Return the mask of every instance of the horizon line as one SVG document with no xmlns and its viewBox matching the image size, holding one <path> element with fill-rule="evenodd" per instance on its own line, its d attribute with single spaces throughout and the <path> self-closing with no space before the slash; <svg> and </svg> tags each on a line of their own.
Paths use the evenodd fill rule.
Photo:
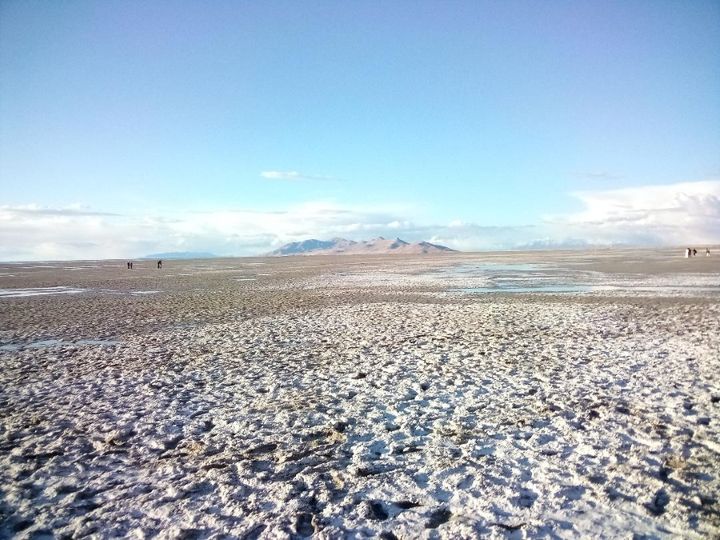
<svg viewBox="0 0 720 540">
<path fill-rule="evenodd" d="M 589 244 L 582 246 L 548 247 L 540 247 L 534 248 L 524 247 L 481 249 L 464 251 L 456 249 L 449 252 L 443 252 L 441 256 L 465 255 L 481 253 L 532 252 L 552 252 L 594 250 L 628 250 L 632 249 L 651 250 L 667 250 L 674 249 L 683 250 L 689 247 L 700 249 L 720 249 L 720 243 L 713 244 L 699 244 L 695 246 L 681 245 L 615 244 Z M 341 254 L 326 254 L 304 255 L 299 254 L 271 256 L 266 254 L 252 255 L 214 255 L 210 257 L 202 257 L 196 258 L 192 257 L 175 259 L 166 257 L 166 261 L 179 261 L 225 259 L 251 259 L 266 258 L 271 259 L 297 257 L 327 257 L 348 256 L 395 257 L 399 256 L 391 253 L 345 253 Z M 144 260 L 153 261 L 159 257 L 143 255 L 144 256 L 103 258 L 95 259 L 91 258 L 83 259 L 16 259 L 0 260 L 0 264 L 46 263 L 86 262 Z M 400 254 L 400 256 L 411 257 L 427 257 L 429 254 Z M 166 252 L 166 254 L 180 253 L 184 252 Z"/>
</svg>

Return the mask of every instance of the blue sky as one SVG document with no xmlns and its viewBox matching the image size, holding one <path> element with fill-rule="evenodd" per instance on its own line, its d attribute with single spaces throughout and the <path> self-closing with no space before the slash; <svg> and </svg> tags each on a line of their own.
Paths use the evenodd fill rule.
<svg viewBox="0 0 720 540">
<path fill-rule="evenodd" d="M 491 249 L 571 243 L 717 243 L 720 233 L 720 2 L 691 1 L 555 2 L 58 2 L 4 1 L 0 9 L 0 258 L 128 257 L 149 251 L 199 250 L 238 255 L 253 254 L 305 236 L 366 238 L 375 234 L 441 241 L 461 249 Z"/>
</svg>

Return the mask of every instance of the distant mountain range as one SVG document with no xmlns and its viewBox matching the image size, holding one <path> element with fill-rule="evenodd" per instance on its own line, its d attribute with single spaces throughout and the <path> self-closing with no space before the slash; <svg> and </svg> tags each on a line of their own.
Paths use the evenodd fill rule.
<svg viewBox="0 0 720 540">
<path fill-rule="evenodd" d="M 341 238 L 335 238 L 326 241 L 313 239 L 289 243 L 265 255 L 270 256 L 313 255 L 361 254 L 424 254 L 447 253 L 456 251 L 445 246 L 433 244 L 428 242 L 409 243 L 399 238 L 389 239 L 380 237 L 367 241 L 354 241 Z"/>
<path fill-rule="evenodd" d="M 218 255 L 206 252 L 166 252 L 162 253 L 149 254 L 142 257 L 142 259 L 174 260 L 187 259 L 203 259 L 216 258 Z"/>
</svg>

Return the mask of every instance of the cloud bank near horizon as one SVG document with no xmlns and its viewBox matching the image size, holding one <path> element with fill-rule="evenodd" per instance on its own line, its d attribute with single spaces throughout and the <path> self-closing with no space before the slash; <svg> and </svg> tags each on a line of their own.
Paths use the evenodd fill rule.
<svg viewBox="0 0 720 540">
<path fill-rule="evenodd" d="M 594 191 L 583 191 L 572 194 L 583 204 L 583 209 L 579 212 L 562 216 L 548 216 L 544 222 L 552 228 L 572 229 L 573 234 L 595 244 L 610 244 L 617 243 L 657 245 L 712 244 L 720 241 L 720 181 L 703 181 Z"/>
<path fill-rule="evenodd" d="M 220 255 L 258 255 L 288 242 L 312 238 L 345 237 L 358 240 L 381 236 L 399 236 L 410 241 L 426 240 L 464 251 L 495 249 L 522 249 L 603 245 L 710 245 L 720 243 L 720 181 L 703 181 L 606 190 L 581 191 L 573 194 L 582 207 L 578 212 L 545 217 L 540 223 L 512 226 L 490 226 L 456 220 L 443 224 L 422 224 L 413 219 L 414 209 L 406 205 L 364 206 L 322 202 L 309 202 L 274 211 L 261 211 L 225 209 L 213 212 L 179 212 L 158 216 L 131 216 L 99 211 L 77 205 L 64 208 L 49 208 L 36 205 L 0 206 L 0 260 L 87 259 L 138 257 L 152 252 L 195 251 L 213 252 Z"/>
</svg>

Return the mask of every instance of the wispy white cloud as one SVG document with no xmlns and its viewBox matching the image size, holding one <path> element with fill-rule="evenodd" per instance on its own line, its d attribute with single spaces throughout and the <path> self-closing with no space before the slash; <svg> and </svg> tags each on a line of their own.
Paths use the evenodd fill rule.
<svg viewBox="0 0 720 540">
<path fill-rule="evenodd" d="M 272 170 L 270 171 L 264 171 L 260 173 L 260 176 L 266 179 L 271 180 L 297 181 L 308 180 L 321 180 L 326 181 L 339 180 L 339 178 L 330 176 L 310 174 L 307 174 L 296 171 L 276 171 Z"/>
<path fill-rule="evenodd" d="M 0 212 L 7 214 L 25 214 L 41 216 L 117 216 L 118 214 L 106 212 L 93 211 L 87 207 L 80 205 L 75 205 L 59 208 L 53 208 L 32 204 L 26 205 L 12 206 L 6 205 L 0 206 Z"/>
<path fill-rule="evenodd" d="M 606 171 L 599 170 L 597 171 L 588 171 L 576 172 L 572 175 L 580 179 L 588 180 L 601 181 L 605 181 L 620 180 L 624 176 Z"/>
</svg>

